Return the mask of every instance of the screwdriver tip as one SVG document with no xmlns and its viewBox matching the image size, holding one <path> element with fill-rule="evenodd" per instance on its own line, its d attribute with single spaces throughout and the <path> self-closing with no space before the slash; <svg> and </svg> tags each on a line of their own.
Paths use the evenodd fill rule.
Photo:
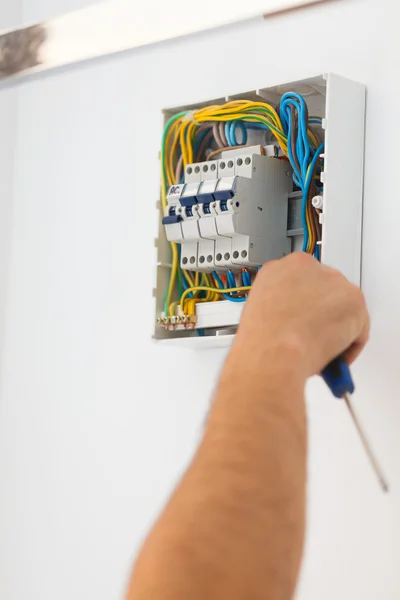
<svg viewBox="0 0 400 600">
<path fill-rule="evenodd" d="M 357 418 L 352 405 L 351 401 L 351 397 L 349 393 L 344 393 L 343 398 L 345 401 L 353 420 L 353 422 L 359 434 L 360 439 L 369 458 L 372 467 L 375 472 L 383 492 L 388 493 L 389 491 L 389 487 L 387 482 L 367 440 L 364 432 Z"/>
<path fill-rule="evenodd" d="M 389 486 L 385 480 L 380 479 L 380 483 L 383 491 L 386 493 L 390 492 L 389 491 Z"/>
</svg>

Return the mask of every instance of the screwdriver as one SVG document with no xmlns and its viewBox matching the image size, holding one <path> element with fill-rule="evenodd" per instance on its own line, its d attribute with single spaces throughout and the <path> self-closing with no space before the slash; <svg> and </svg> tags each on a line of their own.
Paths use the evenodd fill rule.
<svg viewBox="0 0 400 600">
<path fill-rule="evenodd" d="M 351 400 L 351 396 L 354 392 L 355 387 L 349 367 L 344 359 L 342 354 L 328 364 L 326 368 L 322 371 L 322 377 L 334 396 L 338 398 L 344 399 L 350 413 L 353 421 L 370 462 L 377 476 L 383 491 L 389 491 L 388 484 L 374 455 L 367 439 L 354 410 Z"/>
</svg>

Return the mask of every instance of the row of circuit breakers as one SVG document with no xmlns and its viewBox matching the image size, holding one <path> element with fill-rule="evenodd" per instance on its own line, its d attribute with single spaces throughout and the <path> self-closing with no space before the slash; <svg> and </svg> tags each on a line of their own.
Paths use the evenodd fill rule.
<svg viewBox="0 0 400 600">
<path fill-rule="evenodd" d="M 167 194 L 167 203 L 163 223 L 168 241 L 181 244 L 181 267 L 188 270 L 206 272 L 221 269 L 237 269 L 261 265 L 269 260 L 279 258 L 290 252 L 291 246 L 287 233 L 288 194 L 293 190 L 292 169 L 287 161 L 259 154 L 236 154 L 227 152 L 222 159 L 193 164 L 186 166 L 184 183 L 170 187 Z"/>
</svg>

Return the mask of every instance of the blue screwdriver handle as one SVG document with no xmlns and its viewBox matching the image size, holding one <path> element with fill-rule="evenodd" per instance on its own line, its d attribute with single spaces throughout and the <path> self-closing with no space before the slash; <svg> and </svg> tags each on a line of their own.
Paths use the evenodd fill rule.
<svg viewBox="0 0 400 600">
<path fill-rule="evenodd" d="M 334 396 L 338 398 L 343 398 L 344 394 L 353 394 L 355 388 L 349 367 L 345 361 L 343 356 L 340 355 L 328 364 L 322 372 L 322 376 Z"/>
</svg>

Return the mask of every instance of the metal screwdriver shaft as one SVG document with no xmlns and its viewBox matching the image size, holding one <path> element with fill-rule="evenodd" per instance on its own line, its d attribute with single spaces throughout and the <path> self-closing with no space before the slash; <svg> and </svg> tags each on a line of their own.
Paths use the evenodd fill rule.
<svg viewBox="0 0 400 600">
<path fill-rule="evenodd" d="M 388 492 L 388 484 L 374 455 L 367 439 L 355 413 L 351 401 L 351 395 L 354 391 L 355 387 L 352 378 L 349 367 L 341 355 L 328 364 L 326 368 L 322 371 L 322 376 L 332 393 L 336 397 L 344 400 L 347 406 L 364 448 L 372 466 L 377 476 L 383 491 Z"/>
<path fill-rule="evenodd" d="M 367 454 L 369 458 L 371 464 L 377 476 L 383 491 L 388 492 L 389 489 L 388 484 L 385 478 L 374 454 L 368 441 L 362 428 L 354 411 L 353 406 L 351 402 L 351 398 L 349 393 L 344 393 L 343 398 L 347 406 L 352 418 L 354 424 L 358 432 L 360 439 Z"/>
</svg>

